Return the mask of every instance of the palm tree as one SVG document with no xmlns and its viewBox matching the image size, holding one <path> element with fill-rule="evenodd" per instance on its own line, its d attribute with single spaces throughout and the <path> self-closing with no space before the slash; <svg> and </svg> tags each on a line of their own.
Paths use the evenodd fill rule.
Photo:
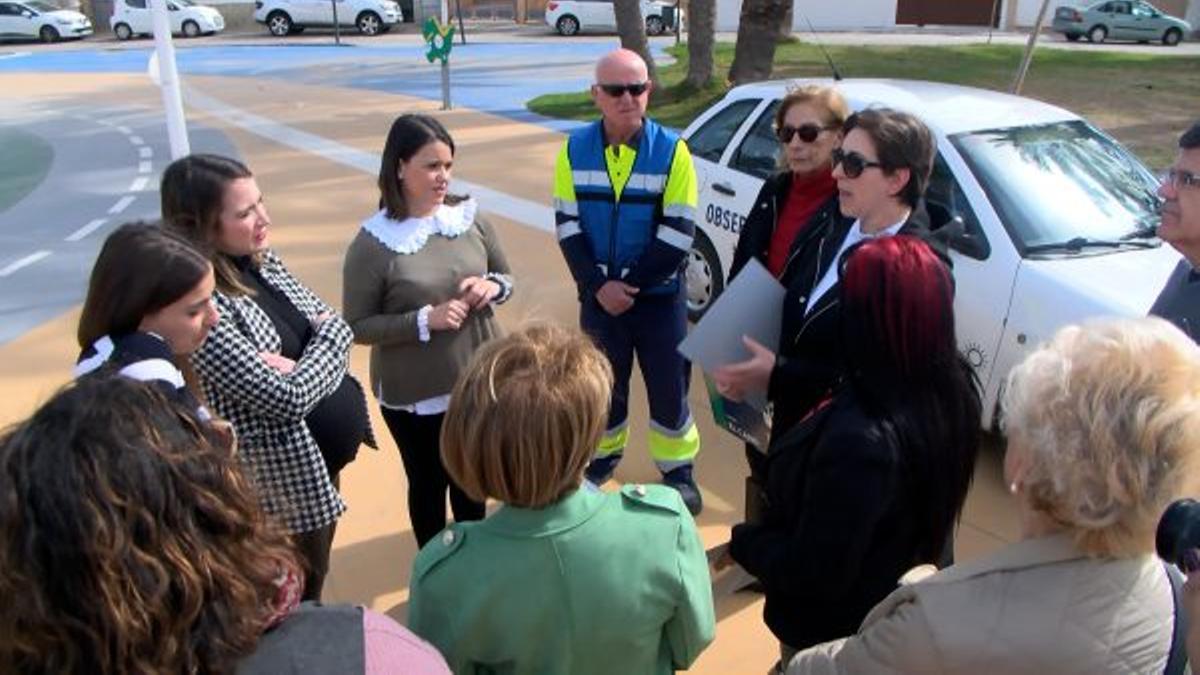
<svg viewBox="0 0 1200 675">
<path fill-rule="evenodd" d="M 714 0 L 690 0 L 689 5 L 688 38 L 688 70 L 685 83 L 691 87 L 698 88 L 706 86 L 714 77 L 715 4 Z M 677 14 L 676 21 L 680 20 Z"/>
<path fill-rule="evenodd" d="M 635 52 L 640 55 L 647 65 L 649 78 L 654 84 L 656 90 L 659 84 L 655 64 L 648 48 L 644 18 L 641 13 L 639 0 L 614 0 L 614 9 L 618 33 L 622 47 Z"/>
<path fill-rule="evenodd" d="M 768 79 L 772 73 L 773 61 L 781 25 L 791 10 L 793 0 L 744 0 L 740 16 L 734 59 L 729 72 L 729 81 L 735 85 Z"/>
</svg>

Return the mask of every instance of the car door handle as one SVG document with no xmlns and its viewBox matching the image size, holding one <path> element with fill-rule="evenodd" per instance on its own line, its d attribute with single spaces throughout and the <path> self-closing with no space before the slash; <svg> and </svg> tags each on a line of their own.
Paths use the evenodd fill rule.
<svg viewBox="0 0 1200 675">
<path fill-rule="evenodd" d="M 712 186 L 715 191 L 728 196 L 736 196 L 736 192 L 733 187 L 726 183 L 714 183 Z"/>
</svg>

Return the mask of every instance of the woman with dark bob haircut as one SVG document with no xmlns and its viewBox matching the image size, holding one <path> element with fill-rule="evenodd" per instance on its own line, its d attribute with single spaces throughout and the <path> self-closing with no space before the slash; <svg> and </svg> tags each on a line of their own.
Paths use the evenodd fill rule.
<svg viewBox="0 0 1200 675">
<path fill-rule="evenodd" d="M 239 441 L 240 457 L 255 478 L 264 509 L 281 519 L 293 535 L 306 567 L 305 599 L 320 599 L 337 519 L 347 509 L 336 488 L 340 468 L 353 459 L 361 443 L 373 444 L 363 391 L 347 370 L 352 331 L 333 309 L 290 273 L 269 243 L 271 223 L 259 187 L 249 169 L 237 160 L 215 155 L 195 154 L 174 161 L 163 173 L 161 189 L 164 224 L 187 239 L 210 259 L 215 271 L 215 302 L 222 316 L 202 346 L 191 357 L 208 403 L 235 428 Z"/>
<path fill-rule="evenodd" d="M 107 237 L 94 264 L 77 332 L 81 352 L 74 372 L 78 377 L 106 366 L 135 379 L 154 382 L 168 393 L 198 412 L 202 418 L 208 418 L 208 411 L 203 408 L 180 367 L 183 360 L 200 347 L 219 318 L 212 301 L 215 281 L 212 264 L 182 238 L 152 223 L 128 223 L 117 228 Z"/>
<path fill-rule="evenodd" d="M 417 544 L 422 546 L 445 527 L 447 490 L 455 521 L 477 520 L 484 515 L 484 503 L 469 498 L 447 475 L 440 460 L 439 437 L 451 390 L 475 350 L 501 332 L 493 308 L 509 299 L 514 284 L 495 229 L 480 217 L 476 200 L 449 193 L 456 144 L 442 124 L 427 115 L 409 114 L 396 118 L 387 137 L 379 173 L 380 210 L 365 221 L 346 252 L 343 273 L 343 307 L 356 342 L 370 346 L 370 384 L 401 456 L 408 482 L 408 511 Z"/>
<path fill-rule="evenodd" d="M 805 415 L 844 374 L 839 322 L 838 272 L 847 251 L 865 239 L 902 234 L 924 238 L 949 266 L 944 244 L 933 236 L 923 199 L 937 146 L 928 127 L 913 114 L 885 108 L 871 108 L 851 115 L 842 126 L 839 146 L 831 151 L 832 178 L 837 182 L 838 212 L 823 211 L 827 218 L 810 226 L 789 253 L 778 355 L 750 339 L 746 342 L 752 358 L 720 368 L 714 374 L 720 393 L 738 401 L 750 392 L 765 391 L 773 403 L 772 440 L 776 439 Z"/>
<path fill-rule="evenodd" d="M 438 654 L 388 619 L 357 608 L 298 604 L 297 563 L 286 535 L 258 507 L 253 490 L 228 450 L 213 444 L 189 410 L 150 385 L 126 377 L 100 374 L 83 377 L 59 392 L 28 419 L 0 434 L 0 609 L 0 670 L 6 673 L 111 675 L 173 673 L 279 673 L 301 664 L 306 672 L 364 672 L 363 661 L 383 669 L 374 672 L 447 673 Z M 366 647 L 391 649 L 396 661 L 372 663 L 379 652 Z"/>
<path fill-rule="evenodd" d="M 949 270 L 922 240 L 904 235 L 871 240 L 852 250 L 840 277 L 840 339 L 844 346 L 846 380 L 827 394 L 811 413 L 773 443 L 767 456 L 763 523 L 743 523 L 734 527 L 728 557 L 762 581 L 766 593 L 764 620 L 780 642 L 784 665 L 797 650 L 853 632 L 873 606 L 894 590 L 902 574 L 916 565 L 942 561 L 966 497 L 978 448 L 981 401 L 972 370 L 958 352 L 954 330 L 953 285 Z"/>
</svg>

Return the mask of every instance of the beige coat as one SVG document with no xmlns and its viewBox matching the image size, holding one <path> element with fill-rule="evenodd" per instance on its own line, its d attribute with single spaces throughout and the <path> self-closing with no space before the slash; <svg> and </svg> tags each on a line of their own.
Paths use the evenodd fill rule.
<svg viewBox="0 0 1200 675">
<path fill-rule="evenodd" d="M 1170 584 L 1161 562 L 1151 555 L 1121 560 L 1083 558 L 1064 535 L 1021 541 L 982 559 L 956 565 L 921 582 L 896 590 L 872 610 L 855 637 L 816 646 L 797 655 L 786 672 L 790 675 L 847 673 L 919 673 L 923 675 L 1086 674 L 1126 673 L 1157 674 L 1165 667 L 1173 630 L 1174 606 Z"/>
</svg>

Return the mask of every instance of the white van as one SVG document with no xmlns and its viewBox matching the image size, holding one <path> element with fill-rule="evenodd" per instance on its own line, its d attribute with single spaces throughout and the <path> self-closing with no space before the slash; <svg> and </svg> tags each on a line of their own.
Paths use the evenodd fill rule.
<svg viewBox="0 0 1200 675">
<path fill-rule="evenodd" d="M 189 37 L 196 37 L 203 34 L 211 34 L 222 31 L 225 26 L 223 17 L 218 10 L 211 7 L 196 4 L 189 0 L 167 0 L 167 5 L 172 33 Z M 153 35 L 153 16 L 148 0 L 114 0 L 114 9 L 109 21 L 111 28 L 118 39 L 127 40 L 136 35 Z"/>
<path fill-rule="evenodd" d="M 1178 253 L 1153 236 L 1158 219 L 1157 179 L 1132 153 L 1077 115 L 1039 101 L 980 89 L 929 82 L 864 79 L 758 83 L 735 88 L 687 127 L 684 134 L 693 155 L 699 184 L 698 227 L 687 269 L 689 316 L 697 319 L 724 287 L 740 229 L 767 176 L 778 169 L 779 144 L 773 132 L 773 114 L 789 85 L 812 83 L 837 86 L 854 110 L 883 105 L 915 113 L 929 125 L 939 146 L 926 200 L 935 227 L 951 224 L 962 232 L 950 242 L 957 288 L 955 305 L 959 343 L 984 385 L 984 427 L 992 427 L 1000 388 L 1008 371 L 1036 344 L 1050 337 L 1062 325 L 1101 315 L 1145 316 L 1178 260 Z"/>
</svg>

